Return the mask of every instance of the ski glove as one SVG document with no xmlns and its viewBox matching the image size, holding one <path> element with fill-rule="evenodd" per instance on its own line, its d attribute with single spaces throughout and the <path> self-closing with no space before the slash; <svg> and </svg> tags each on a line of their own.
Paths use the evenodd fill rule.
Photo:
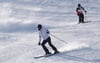
<svg viewBox="0 0 100 63">
<path fill-rule="evenodd" d="M 40 41 L 38 44 L 39 45 L 41 45 Z"/>
<path fill-rule="evenodd" d="M 87 13 L 87 11 L 84 12 Z"/>
<path fill-rule="evenodd" d="M 47 29 L 47 34 L 51 34 L 50 33 Z"/>
</svg>

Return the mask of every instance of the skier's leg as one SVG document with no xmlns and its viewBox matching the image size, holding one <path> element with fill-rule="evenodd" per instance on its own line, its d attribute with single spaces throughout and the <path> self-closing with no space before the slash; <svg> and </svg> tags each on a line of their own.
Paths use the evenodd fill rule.
<svg viewBox="0 0 100 63">
<path fill-rule="evenodd" d="M 83 14 L 81 14 L 80 17 L 80 22 L 83 23 L 83 20 L 82 22 L 83 18 Z"/>
<path fill-rule="evenodd" d="M 79 23 L 81 23 L 81 15 L 79 15 Z"/>
<path fill-rule="evenodd" d="M 82 21 L 84 24 L 84 15 L 82 15 Z"/>
<path fill-rule="evenodd" d="M 58 53 L 58 51 L 56 47 L 51 43 L 51 38 L 49 36 L 48 41 L 48 43 L 52 48 L 55 52 L 56 53 Z"/>
<path fill-rule="evenodd" d="M 45 52 L 45 54 L 49 54 L 50 53 L 46 46 L 44 45 L 48 42 L 45 40 L 44 39 L 41 45 Z"/>
</svg>

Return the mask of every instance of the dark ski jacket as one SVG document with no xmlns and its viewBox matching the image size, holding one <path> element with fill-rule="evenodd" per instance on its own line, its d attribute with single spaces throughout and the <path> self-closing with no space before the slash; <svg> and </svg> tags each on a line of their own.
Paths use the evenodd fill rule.
<svg viewBox="0 0 100 63">
<path fill-rule="evenodd" d="M 76 12 L 78 16 L 82 14 L 83 14 L 83 10 L 86 14 L 87 11 L 81 6 L 80 6 L 76 8 Z"/>
</svg>

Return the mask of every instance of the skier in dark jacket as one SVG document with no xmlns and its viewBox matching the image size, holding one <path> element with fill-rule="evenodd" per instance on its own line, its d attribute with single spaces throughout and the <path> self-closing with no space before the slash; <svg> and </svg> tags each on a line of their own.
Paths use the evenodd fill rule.
<svg viewBox="0 0 100 63">
<path fill-rule="evenodd" d="M 78 7 L 76 9 L 77 14 L 79 17 L 79 23 L 85 23 L 84 20 L 84 15 L 83 10 L 86 14 L 88 12 L 80 5 L 82 4 L 78 4 Z"/>
<path fill-rule="evenodd" d="M 45 52 L 45 55 L 51 54 L 45 45 L 46 45 L 47 42 L 49 46 L 52 46 L 50 47 L 54 50 L 54 54 L 59 53 L 59 52 L 56 48 L 51 42 L 51 37 L 49 36 L 50 32 L 49 33 L 48 29 L 44 28 L 41 24 L 38 24 L 37 29 L 38 27 L 39 35 L 39 41 L 38 45 L 41 45 Z M 41 39 L 43 39 L 42 43 L 41 40 Z"/>
</svg>

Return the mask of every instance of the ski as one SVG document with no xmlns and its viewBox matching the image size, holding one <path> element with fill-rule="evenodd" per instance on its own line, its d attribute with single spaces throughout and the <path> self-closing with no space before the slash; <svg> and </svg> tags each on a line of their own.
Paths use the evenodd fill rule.
<svg viewBox="0 0 100 63">
<path fill-rule="evenodd" d="M 90 23 L 92 21 L 87 21 L 83 22 L 83 24 L 86 23 Z M 79 24 L 80 24 L 80 23 L 79 22 Z"/>
<path fill-rule="evenodd" d="M 43 55 L 34 57 L 34 59 L 36 59 L 44 57 L 49 57 L 55 54 L 50 54 L 48 55 Z"/>
<path fill-rule="evenodd" d="M 57 53 L 55 54 L 43 55 L 34 57 L 34 59 L 37 59 L 45 57 L 49 57 L 60 53 Z"/>
</svg>

